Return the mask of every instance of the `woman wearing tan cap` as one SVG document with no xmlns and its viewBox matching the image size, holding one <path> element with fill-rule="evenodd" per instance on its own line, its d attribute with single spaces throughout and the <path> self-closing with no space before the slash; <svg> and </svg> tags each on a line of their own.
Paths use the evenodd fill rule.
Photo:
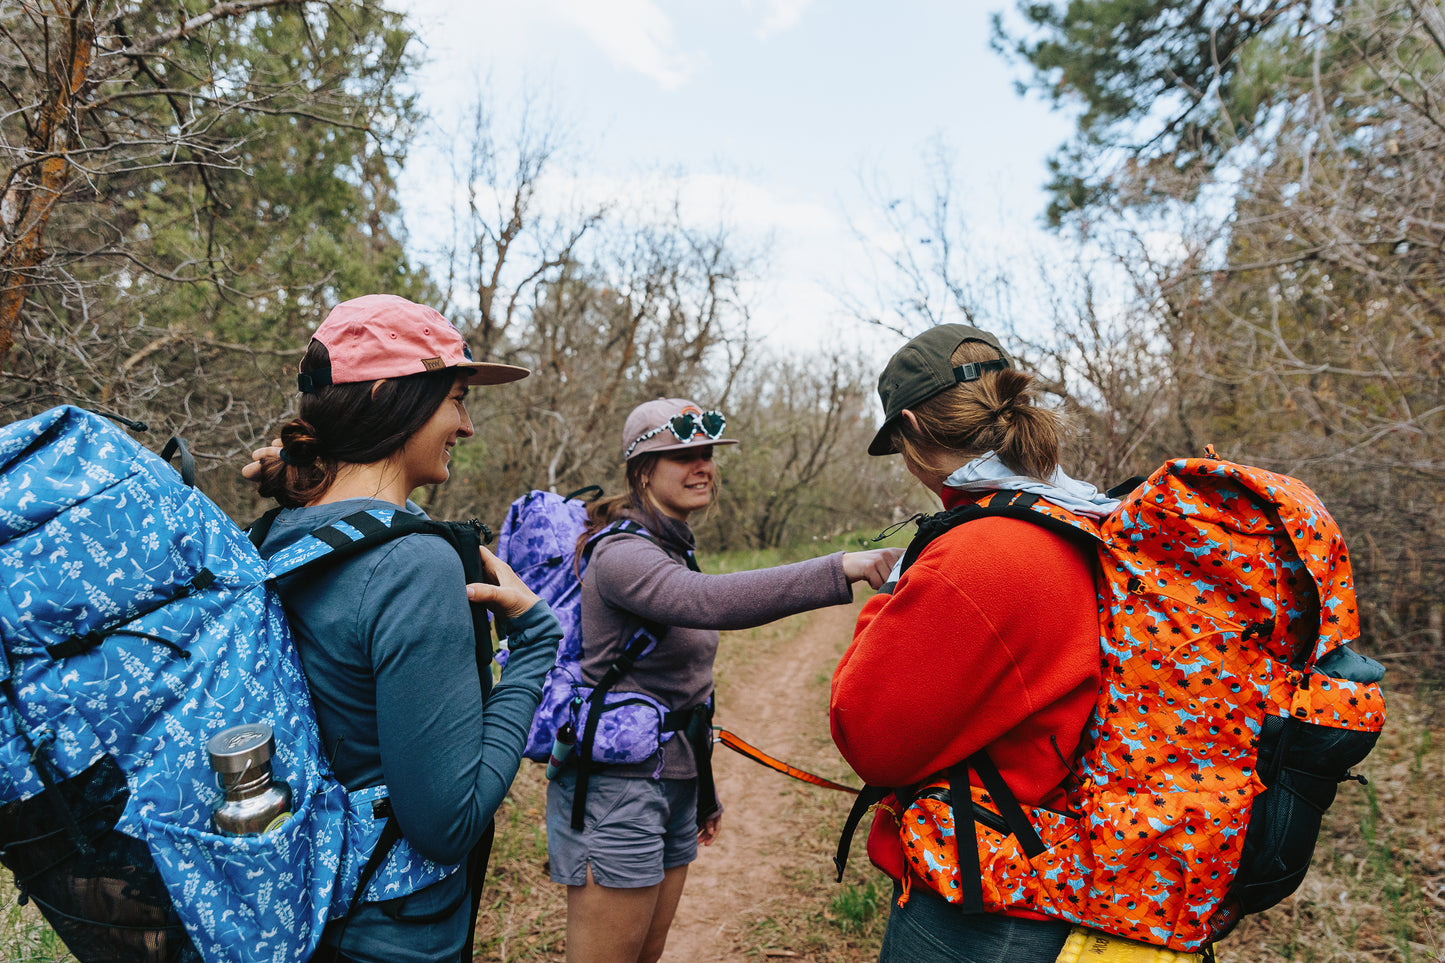
<svg viewBox="0 0 1445 963">
<path fill-rule="evenodd" d="M 581 587 L 582 669 L 586 685 L 597 685 L 644 623 L 656 627 L 656 640 L 614 684 L 613 698 L 649 698 L 663 706 L 669 736 L 654 757 L 633 765 L 572 762 L 549 786 L 547 812 L 550 878 L 568 886 L 567 958 L 572 963 L 649 963 L 660 958 L 698 842 L 709 845 L 720 831 L 722 809 L 713 788 L 709 741 L 717 631 L 751 627 L 816 607 L 851 602 L 853 581 L 879 586 L 899 554 L 897 548 L 841 554 L 766 569 L 715 575 L 698 571 L 689 517 L 711 505 L 717 489 L 714 448 L 737 443 L 723 436 L 726 422 L 721 411 L 704 410 L 687 399 L 669 398 L 640 404 L 626 419 L 619 448 L 626 470 L 626 493 L 593 503 L 583 545 L 605 528 L 626 521 L 625 531 L 596 539 Z"/>
</svg>

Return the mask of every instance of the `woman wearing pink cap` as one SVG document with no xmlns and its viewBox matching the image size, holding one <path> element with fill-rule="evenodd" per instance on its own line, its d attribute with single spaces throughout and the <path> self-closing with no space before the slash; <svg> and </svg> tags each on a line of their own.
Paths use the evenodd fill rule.
<svg viewBox="0 0 1445 963">
<path fill-rule="evenodd" d="M 722 811 L 713 790 L 709 743 L 714 661 L 721 629 L 742 629 L 817 607 L 850 602 L 853 581 L 880 586 L 900 552 L 894 549 L 838 554 L 789 565 L 722 575 L 699 572 L 688 517 L 710 506 L 717 486 L 714 448 L 737 443 L 723 436 L 725 416 L 675 397 L 640 404 L 625 421 L 620 452 L 626 467 L 626 493 L 593 503 L 583 544 L 606 527 L 626 521 L 625 531 L 595 540 L 581 590 L 582 670 L 586 684 L 595 686 L 644 624 L 656 631 L 657 643 L 620 676 L 610 692 L 643 696 L 662 704 L 672 735 L 655 756 L 638 765 L 588 765 L 580 806 L 578 763 L 573 763 L 549 784 L 547 816 L 551 879 L 568 886 L 567 959 L 572 963 L 648 963 L 659 959 L 698 843 L 710 844 L 719 831 Z"/>
<path fill-rule="evenodd" d="M 415 533 L 393 538 L 322 569 L 279 581 L 333 771 L 349 791 L 383 795 L 402 838 L 368 890 L 347 915 L 326 927 L 319 959 L 429 963 L 469 958 L 474 901 L 467 860 L 484 838 L 518 768 L 525 735 L 561 633 L 552 612 L 495 555 L 480 549 L 487 583 L 467 584 L 459 551 L 437 534 Z M 371 295 L 339 304 L 318 329 L 299 367 L 300 415 L 282 427 L 280 449 L 262 449 L 244 473 L 284 506 L 264 534 L 260 552 L 268 557 L 314 534 L 329 539 L 394 521 L 402 513 L 426 518 L 408 496 L 418 487 L 447 481 L 453 445 L 474 433 L 464 402 L 471 386 L 503 384 L 527 376 L 527 369 L 473 361 L 458 331 L 436 311 L 395 296 Z M 491 609 L 512 653 L 498 684 L 481 671 L 469 599 Z M 386 876 L 402 858 L 420 869 L 402 882 Z"/>
</svg>

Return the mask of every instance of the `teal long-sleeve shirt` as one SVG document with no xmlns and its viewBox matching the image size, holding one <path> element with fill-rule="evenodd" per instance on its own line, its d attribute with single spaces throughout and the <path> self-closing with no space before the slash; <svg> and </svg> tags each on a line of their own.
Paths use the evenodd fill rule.
<svg viewBox="0 0 1445 963">
<path fill-rule="evenodd" d="M 498 629 L 509 637 L 513 653 L 498 683 L 489 690 L 477 671 L 471 613 L 465 598 L 462 563 L 447 541 L 430 535 L 408 535 L 322 570 L 284 579 L 280 587 L 316 709 L 321 734 L 339 780 L 350 790 L 386 784 L 402 834 L 420 854 L 442 863 L 460 862 L 477 842 L 514 779 L 545 671 L 552 665 L 561 628 L 544 603 Z M 350 500 L 281 512 L 264 542 L 261 554 L 270 556 L 313 530 L 361 509 L 396 507 L 370 498 Z M 406 510 L 424 514 L 413 503 Z"/>
</svg>

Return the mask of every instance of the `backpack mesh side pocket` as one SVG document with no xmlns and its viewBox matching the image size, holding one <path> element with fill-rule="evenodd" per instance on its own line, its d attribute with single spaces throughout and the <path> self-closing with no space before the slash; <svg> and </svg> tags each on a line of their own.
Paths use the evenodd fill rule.
<svg viewBox="0 0 1445 963">
<path fill-rule="evenodd" d="M 176 912 L 146 843 L 114 829 L 130 794 L 116 760 L 107 754 L 83 772 L 35 796 L 0 806 L 0 859 L 13 874 L 23 899 L 31 899 L 80 963 L 202 963 Z M 64 813 L 72 813 L 80 840 Z"/>
<path fill-rule="evenodd" d="M 1240 868 L 1232 893 L 1245 913 L 1259 912 L 1278 903 L 1297 889 L 1308 870 L 1325 811 L 1333 803 L 1339 783 L 1349 776 L 1349 770 L 1362 761 L 1375 745 L 1380 733 L 1336 728 L 1307 722 L 1290 716 L 1268 716 L 1264 721 L 1259 743 L 1259 774 L 1267 789 L 1254 803 L 1244 845 Z"/>
</svg>

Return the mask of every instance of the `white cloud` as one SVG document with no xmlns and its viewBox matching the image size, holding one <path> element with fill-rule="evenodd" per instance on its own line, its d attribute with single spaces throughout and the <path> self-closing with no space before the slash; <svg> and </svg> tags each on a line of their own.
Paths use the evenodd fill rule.
<svg viewBox="0 0 1445 963">
<path fill-rule="evenodd" d="M 554 10 L 563 22 L 580 30 L 616 63 L 652 79 L 665 89 L 674 90 L 683 85 L 706 61 L 701 52 L 686 52 L 679 47 L 671 18 L 653 0 L 554 0 Z"/>
<path fill-rule="evenodd" d="M 761 40 L 765 40 L 774 35 L 790 29 L 800 22 L 806 9 L 812 4 L 813 0 L 744 0 L 745 7 L 749 12 L 761 10 L 761 21 L 756 30 L 757 37 Z"/>
</svg>

